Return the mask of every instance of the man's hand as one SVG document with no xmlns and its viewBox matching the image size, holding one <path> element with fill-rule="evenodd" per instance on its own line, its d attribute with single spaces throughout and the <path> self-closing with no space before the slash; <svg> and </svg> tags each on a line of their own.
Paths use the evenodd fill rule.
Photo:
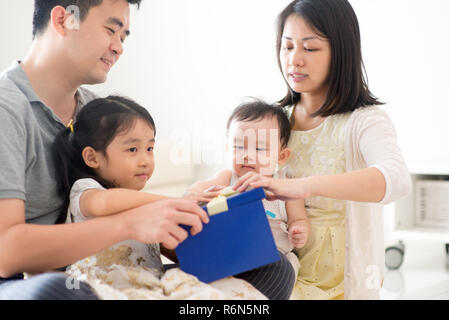
<svg viewBox="0 0 449 320">
<path fill-rule="evenodd" d="M 130 232 L 130 238 L 145 243 L 160 243 L 168 249 L 174 249 L 183 241 L 188 237 L 188 232 L 179 225 L 191 226 L 191 235 L 197 235 L 203 228 L 202 223 L 209 223 L 209 218 L 207 213 L 203 210 L 192 200 L 176 199 L 168 199 L 159 201 L 145 205 L 116 216 L 119 219 L 124 219 L 125 224 Z"/>
</svg>

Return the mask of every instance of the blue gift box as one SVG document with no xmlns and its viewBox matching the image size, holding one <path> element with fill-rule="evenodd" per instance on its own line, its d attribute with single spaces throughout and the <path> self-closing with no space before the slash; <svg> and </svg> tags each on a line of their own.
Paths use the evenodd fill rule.
<svg viewBox="0 0 449 320">
<path fill-rule="evenodd" d="M 263 188 L 258 188 L 227 198 L 227 205 L 229 210 L 215 215 L 209 215 L 211 221 L 203 226 L 203 230 L 193 237 L 189 232 L 189 237 L 176 248 L 176 253 L 182 270 L 195 276 L 200 280 L 208 283 L 229 276 L 235 275 L 265 265 L 281 260 L 279 256 L 262 202 L 265 195 Z M 207 206 L 202 207 L 207 213 Z"/>
</svg>

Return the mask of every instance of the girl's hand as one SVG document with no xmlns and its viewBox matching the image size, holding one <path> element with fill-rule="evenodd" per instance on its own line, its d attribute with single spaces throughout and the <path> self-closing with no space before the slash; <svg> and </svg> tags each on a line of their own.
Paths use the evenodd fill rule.
<svg viewBox="0 0 449 320">
<path fill-rule="evenodd" d="M 211 200 L 219 195 L 220 195 L 220 191 L 225 187 L 222 186 L 213 186 L 209 188 L 202 192 L 188 191 L 183 197 L 184 199 L 188 199 L 196 201 L 200 203 L 202 202 L 207 203 L 211 201 Z"/>
<path fill-rule="evenodd" d="M 305 220 L 299 220 L 294 222 L 290 225 L 288 230 L 290 243 L 297 248 L 303 248 L 305 245 L 308 239 L 310 231 L 310 224 Z"/>
<path fill-rule="evenodd" d="M 237 192 L 244 192 L 249 187 L 255 188 L 262 187 L 264 188 L 267 196 L 267 200 L 273 200 L 280 199 L 278 200 L 288 201 L 307 198 L 311 196 L 311 193 L 308 189 L 307 178 L 297 179 L 280 179 L 263 176 L 254 172 L 250 172 L 239 178 L 233 187 Z"/>
</svg>

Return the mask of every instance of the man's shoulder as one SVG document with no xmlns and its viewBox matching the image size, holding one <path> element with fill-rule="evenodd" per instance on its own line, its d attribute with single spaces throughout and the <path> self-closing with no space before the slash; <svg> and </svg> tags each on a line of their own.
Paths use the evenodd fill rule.
<svg viewBox="0 0 449 320">
<path fill-rule="evenodd" d="M 82 100 L 84 105 L 95 99 L 100 98 L 100 97 L 98 94 L 91 90 L 83 86 L 78 89 L 78 92 Z"/>
<path fill-rule="evenodd" d="M 30 105 L 29 101 L 24 94 L 11 79 L 8 78 L 7 74 L 3 73 L 0 76 L 0 108 L 5 110 L 11 113 L 16 113 L 25 114 L 28 109 Z"/>
</svg>

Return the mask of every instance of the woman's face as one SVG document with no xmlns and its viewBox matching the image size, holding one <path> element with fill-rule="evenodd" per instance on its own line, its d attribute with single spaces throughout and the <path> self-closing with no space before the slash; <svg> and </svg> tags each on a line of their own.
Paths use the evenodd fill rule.
<svg viewBox="0 0 449 320">
<path fill-rule="evenodd" d="M 331 49 L 329 41 L 315 33 L 304 20 L 303 18 L 295 14 L 291 14 L 286 21 L 282 37 L 281 49 L 279 53 L 283 75 L 292 90 L 298 93 L 307 94 L 327 94 L 328 85 L 327 80 L 330 68 L 331 60 Z"/>
</svg>

